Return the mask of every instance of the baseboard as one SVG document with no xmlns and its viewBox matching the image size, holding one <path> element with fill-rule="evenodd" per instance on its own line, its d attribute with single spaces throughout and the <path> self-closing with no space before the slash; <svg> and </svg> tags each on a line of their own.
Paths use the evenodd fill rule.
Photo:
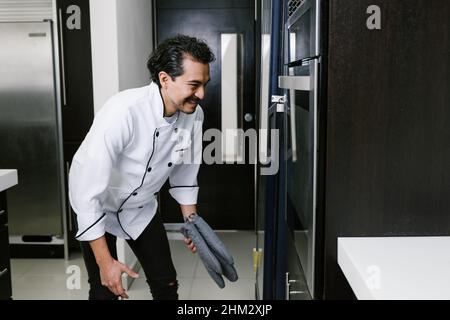
<svg viewBox="0 0 450 320">
<path fill-rule="evenodd" d="M 59 245 L 53 244 L 10 244 L 10 257 L 18 259 L 37 259 L 41 258 L 46 259 L 64 259 L 64 245 L 58 244 Z"/>
</svg>

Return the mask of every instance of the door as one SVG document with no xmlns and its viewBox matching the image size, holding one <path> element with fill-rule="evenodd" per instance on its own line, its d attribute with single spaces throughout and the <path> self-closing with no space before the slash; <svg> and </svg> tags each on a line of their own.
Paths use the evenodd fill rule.
<svg viewBox="0 0 450 320">
<path fill-rule="evenodd" d="M 226 129 L 241 129 L 245 131 L 255 128 L 255 118 L 254 114 L 255 102 L 254 30 L 255 20 L 254 1 L 200 1 L 192 2 L 169 0 L 156 1 L 156 42 L 160 43 L 165 39 L 180 33 L 204 39 L 211 48 L 217 59 L 211 65 L 211 80 L 207 87 L 205 100 L 201 103 L 205 116 L 203 131 L 218 129 L 224 134 Z M 199 212 L 214 229 L 239 230 L 254 230 L 255 163 L 250 163 L 248 145 L 256 146 L 256 141 L 249 139 L 246 144 L 245 154 L 245 164 L 238 164 L 234 159 L 242 160 L 239 155 L 234 154 L 233 148 L 228 148 L 222 152 L 222 159 L 226 164 L 201 165 L 198 180 L 200 188 L 198 203 Z M 182 223 L 180 208 L 167 192 L 167 183 L 160 194 L 160 208 L 166 223 Z M 226 142 L 230 141 L 230 135 L 226 135 Z M 211 143 L 204 141 L 204 147 Z M 233 134 L 234 130 L 226 133 Z"/>
</svg>

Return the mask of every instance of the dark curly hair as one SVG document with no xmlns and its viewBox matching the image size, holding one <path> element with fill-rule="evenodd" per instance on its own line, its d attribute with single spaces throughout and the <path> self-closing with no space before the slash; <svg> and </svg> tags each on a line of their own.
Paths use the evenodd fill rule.
<svg viewBox="0 0 450 320">
<path fill-rule="evenodd" d="M 194 37 L 183 35 L 177 35 L 162 42 L 151 55 L 147 63 L 147 67 L 150 72 L 152 80 L 161 87 L 158 74 L 162 71 L 166 72 L 173 80 L 184 73 L 183 67 L 182 65 L 185 55 L 191 56 L 195 61 L 207 64 L 215 60 L 214 54 L 205 42 Z"/>
</svg>

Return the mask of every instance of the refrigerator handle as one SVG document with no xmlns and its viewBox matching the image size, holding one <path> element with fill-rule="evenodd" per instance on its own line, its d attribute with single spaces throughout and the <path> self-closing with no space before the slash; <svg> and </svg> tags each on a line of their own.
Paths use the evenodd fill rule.
<svg viewBox="0 0 450 320">
<path fill-rule="evenodd" d="M 61 58 L 61 68 L 62 86 L 63 102 L 63 106 L 67 106 L 66 89 L 65 66 L 64 51 L 63 30 L 62 11 L 60 7 L 59 12 L 59 31 L 60 35 L 59 40 L 60 38 Z"/>
</svg>

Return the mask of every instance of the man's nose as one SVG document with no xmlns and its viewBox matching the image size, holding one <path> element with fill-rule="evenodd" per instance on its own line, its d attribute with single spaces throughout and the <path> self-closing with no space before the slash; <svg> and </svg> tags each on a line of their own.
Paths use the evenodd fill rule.
<svg viewBox="0 0 450 320">
<path fill-rule="evenodd" d="M 203 100 L 205 94 L 205 90 L 204 87 L 199 87 L 196 92 L 195 95 L 199 100 Z"/>
</svg>

